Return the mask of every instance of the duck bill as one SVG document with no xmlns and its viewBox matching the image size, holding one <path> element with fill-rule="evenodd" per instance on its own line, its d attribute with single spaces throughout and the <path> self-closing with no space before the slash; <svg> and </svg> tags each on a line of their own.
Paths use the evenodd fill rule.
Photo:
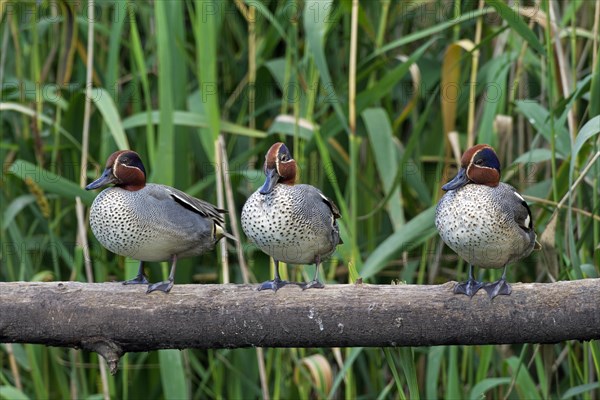
<svg viewBox="0 0 600 400">
<path fill-rule="evenodd" d="M 101 176 L 97 179 L 85 187 L 86 190 L 91 190 L 99 188 L 109 184 L 114 183 L 113 175 L 112 172 L 111 168 L 106 168 Z"/>
<path fill-rule="evenodd" d="M 266 173 L 266 177 L 265 181 L 263 185 L 259 190 L 260 193 L 264 195 L 268 194 L 268 193 L 272 192 L 280 177 L 277 173 L 275 168 L 271 169 L 267 169 Z"/>
<path fill-rule="evenodd" d="M 469 180 L 467 176 L 465 168 L 461 167 L 457 174 L 452 180 L 445 184 L 442 188 L 445 191 L 454 190 L 459 188 L 465 185 L 469 182 Z"/>
</svg>

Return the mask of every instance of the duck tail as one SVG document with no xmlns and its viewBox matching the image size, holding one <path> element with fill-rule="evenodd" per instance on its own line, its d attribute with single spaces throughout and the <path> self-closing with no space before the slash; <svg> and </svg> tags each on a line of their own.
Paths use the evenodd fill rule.
<svg viewBox="0 0 600 400">
<path fill-rule="evenodd" d="M 217 239 L 217 241 L 224 237 L 228 238 L 237 242 L 238 240 L 237 238 L 223 229 L 220 225 L 216 224 L 214 226 L 214 235 Z"/>
</svg>

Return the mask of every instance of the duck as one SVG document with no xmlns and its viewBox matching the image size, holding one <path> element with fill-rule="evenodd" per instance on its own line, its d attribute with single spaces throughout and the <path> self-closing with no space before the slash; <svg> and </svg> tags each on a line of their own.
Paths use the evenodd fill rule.
<svg viewBox="0 0 600 400">
<path fill-rule="evenodd" d="M 446 192 L 436 205 L 435 225 L 443 241 L 462 258 L 469 263 L 468 281 L 455 284 L 454 293 L 472 297 L 483 287 L 491 300 L 499 295 L 511 295 L 512 289 L 506 279 L 507 266 L 527 256 L 535 249 L 541 248 L 534 229 L 531 211 L 527 203 L 514 187 L 500 181 L 501 172 L 499 159 L 493 148 L 486 144 L 478 144 L 466 150 L 461 159 L 461 166 L 456 176 L 441 188 Z M 497 281 L 489 283 L 479 282 L 473 278 L 473 266 L 484 268 L 504 269 L 501 278 Z"/>
<path fill-rule="evenodd" d="M 324 284 L 319 281 L 319 267 L 322 261 L 333 254 L 338 244 L 342 243 L 337 222 L 341 215 L 337 206 L 317 188 L 307 184 L 296 184 L 297 164 L 286 145 L 282 141 L 272 145 L 266 154 L 263 169 L 265 176 L 264 184 L 249 197 L 243 207 L 241 217 L 242 228 L 248 238 L 261 250 L 274 259 L 275 271 L 273 280 L 264 282 L 258 287 L 258 291 L 270 289 L 275 291 L 290 283 L 281 279 L 279 272 L 279 262 L 294 264 L 315 264 L 316 268 L 313 280 L 305 283 L 295 283 L 303 289 L 316 288 L 323 288 Z"/>
<path fill-rule="evenodd" d="M 99 242 L 107 249 L 119 255 L 133 258 L 140 261 L 137 276 L 122 284 L 148 284 L 147 293 L 155 291 L 169 292 L 173 286 L 177 260 L 200 255 L 214 249 L 217 242 L 224 237 L 236 239 L 225 231 L 223 214 L 227 212 L 205 201 L 198 199 L 170 186 L 158 184 L 146 183 L 146 171 L 138 153 L 129 149 L 115 152 L 107 158 L 104 170 L 100 177 L 85 187 L 87 191 L 111 185 L 96 196 L 90 210 L 89 219 L 91 230 Z M 143 263 L 158 261 L 171 261 L 171 267 L 168 280 L 150 284 L 144 274 Z"/>
</svg>

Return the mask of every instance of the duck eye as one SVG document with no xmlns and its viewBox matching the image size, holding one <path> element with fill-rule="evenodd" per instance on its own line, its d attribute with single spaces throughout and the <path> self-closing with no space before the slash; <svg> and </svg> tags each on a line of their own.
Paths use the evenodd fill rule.
<svg viewBox="0 0 600 400">
<path fill-rule="evenodd" d="M 483 163 L 483 159 L 477 159 L 476 161 L 475 159 L 475 164 L 478 165 L 482 165 Z"/>
<path fill-rule="evenodd" d="M 280 157 L 280 160 L 283 161 L 287 161 L 288 158 L 286 154 L 282 154 Z"/>
</svg>

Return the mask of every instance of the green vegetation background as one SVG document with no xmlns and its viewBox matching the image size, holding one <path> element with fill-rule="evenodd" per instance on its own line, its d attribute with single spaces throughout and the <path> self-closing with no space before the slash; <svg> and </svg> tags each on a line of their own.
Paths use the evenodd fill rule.
<svg viewBox="0 0 600 400">
<path fill-rule="evenodd" d="M 600 128 L 600 97 L 598 51 L 599 2 L 589 1 L 516 2 L 514 8 L 503 1 L 300 1 L 169 1 L 137 2 L 95 1 L 93 19 L 86 2 L 0 1 L 0 115 L 2 171 L 0 205 L 2 244 L 0 271 L 1 281 L 121 280 L 134 274 L 138 264 L 104 250 L 86 228 L 86 241 L 78 240 L 78 220 L 87 225 L 87 214 L 77 216 L 76 196 L 88 207 L 96 196 L 80 187 L 96 177 L 110 152 L 128 146 L 141 154 L 152 182 L 171 185 L 215 204 L 222 201 L 232 216 L 238 215 L 246 198 L 261 184 L 263 154 L 273 142 L 283 140 L 293 149 L 302 182 L 318 186 L 340 206 L 343 244 L 323 267 L 326 284 L 349 283 L 360 276 L 367 282 L 435 284 L 465 278 L 465 263 L 441 243 L 433 224 L 433 209 L 455 167 L 451 142 L 462 152 L 470 143 L 489 143 L 497 149 L 503 168 L 503 178 L 527 196 L 544 250 L 509 268 L 509 281 L 540 282 L 599 277 L 600 251 L 598 132 Z M 464 346 L 375 349 L 290 349 L 192 350 L 126 354 L 115 377 L 100 374 L 98 355 L 75 350 L 22 344 L 0 345 L 0 398 L 167 398 L 474 398 L 599 398 L 600 344 L 569 342 L 554 345 Z M 176 283 L 259 282 L 272 276 L 268 257 L 247 244 L 244 236 L 240 254 L 229 241 L 227 261 L 220 252 L 180 262 Z M 92 68 L 90 134 L 84 136 L 86 74 Z M 308 279 L 315 267 L 291 266 L 285 272 L 294 279 Z M 161 279 L 168 267 L 165 263 L 148 266 L 153 280 Z M 93 65 L 88 65 L 88 34 L 93 21 Z M 499 271 L 481 272 L 484 279 L 498 278 Z M 267 371 L 261 384 L 259 364 Z"/>
</svg>

